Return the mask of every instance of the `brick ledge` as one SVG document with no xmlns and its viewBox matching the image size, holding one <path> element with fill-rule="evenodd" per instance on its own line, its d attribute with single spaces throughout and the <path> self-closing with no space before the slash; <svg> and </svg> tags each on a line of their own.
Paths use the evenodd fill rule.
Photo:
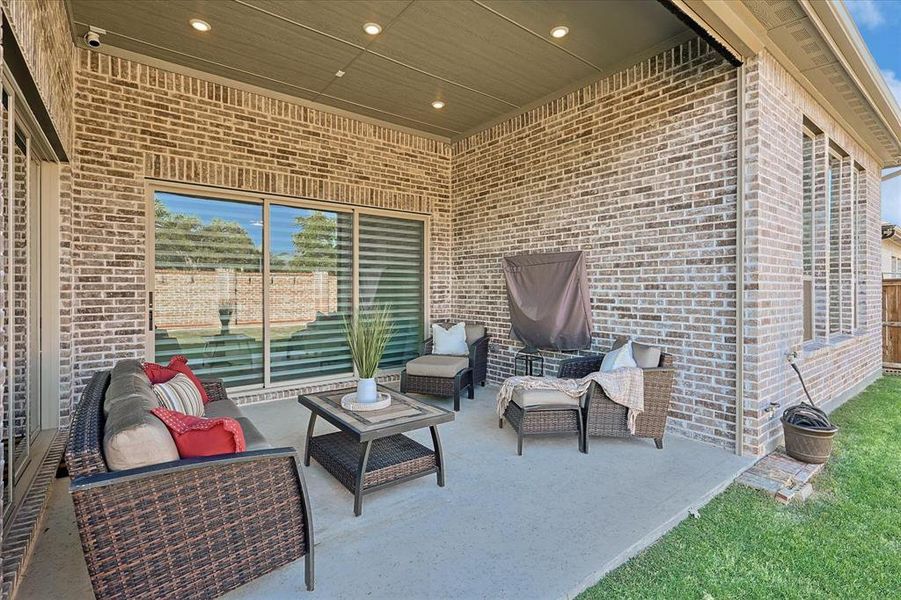
<svg viewBox="0 0 901 600">
<path fill-rule="evenodd" d="M 50 486 L 56 474 L 58 466 L 62 457 L 68 435 L 68 431 L 58 431 L 55 435 L 22 504 L 14 515 L 10 527 L 3 537 L 2 552 L 2 592 L 0 596 L 3 600 L 12 597 L 34 547 L 38 532 L 46 510 Z"/>
</svg>

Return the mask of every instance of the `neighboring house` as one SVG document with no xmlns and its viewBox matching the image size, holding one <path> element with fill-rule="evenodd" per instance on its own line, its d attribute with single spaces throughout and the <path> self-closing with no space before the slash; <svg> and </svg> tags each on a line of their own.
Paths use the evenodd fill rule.
<svg viewBox="0 0 901 600">
<path fill-rule="evenodd" d="M 882 270 L 883 278 L 901 278 L 901 234 L 897 225 L 886 223 L 882 223 L 881 231 L 882 239 L 881 245 L 882 265 Z"/>
<path fill-rule="evenodd" d="M 246 3 L 203 3 L 215 36 L 187 30 L 194 3 L 101 2 L 0 0 L 3 11 L 4 114 L 2 251 L 0 384 L 7 438 L 2 503 L 7 516 L 28 484 L 26 466 L 37 463 L 57 428 L 66 428 L 80 392 L 94 371 L 126 358 L 163 358 L 163 348 L 195 352 L 206 368 L 232 378 L 232 395 L 242 404 L 292 396 L 303 390 L 339 386 L 353 378 L 340 335 L 340 314 L 362 298 L 384 299 L 403 309 L 399 337 L 386 362 L 392 375 L 414 351 L 428 321 L 440 318 L 484 322 L 492 336 L 489 377 L 494 384 L 511 374 L 517 343 L 510 338 L 501 258 L 515 253 L 580 250 L 586 254 L 593 313 L 593 351 L 604 351 L 618 334 L 659 344 L 674 357 L 677 374 L 669 431 L 742 453 L 761 455 L 781 442 L 780 411 L 803 396 L 785 355 L 797 349 L 814 400 L 835 407 L 881 375 L 880 171 L 901 162 L 901 113 L 842 3 L 797 0 L 515 3 L 443 3 L 451 28 L 420 2 L 379 5 L 401 24 L 383 47 L 346 22 L 372 3 L 314 3 L 277 18 Z M 170 270 L 179 268 L 178 298 L 199 315 L 154 332 L 155 316 L 171 314 L 175 301 L 162 293 Z M 279 285 L 296 297 L 316 297 L 317 311 L 293 316 Z M 304 269 L 292 266 L 290 253 L 321 259 L 323 238 L 328 240 L 328 260 Z M 561 12 L 569 17 L 569 37 L 555 42 L 547 34 Z M 318 220 L 324 237 L 302 237 L 289 224 Z M 99 50 L 82 41 L 90 25 L 107 30 Z M 307 270 L 330 273 L 305 283 L 292 274 Z M 288 325 L 269 322 L 272 314 L 284 314 Z M 547 353 L 551 373 L 561 354 Z"/>
</svg>

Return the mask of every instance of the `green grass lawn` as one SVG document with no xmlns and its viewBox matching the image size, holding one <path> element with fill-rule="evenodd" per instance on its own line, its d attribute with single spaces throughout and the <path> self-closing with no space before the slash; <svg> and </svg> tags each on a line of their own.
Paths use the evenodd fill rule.
<svg viewBox="0 0 901 600">
<path fill-rule="evenodd" d="M 815 493 L 805 504 L 782 506 L 763 493 L 734 484 L 700 511 L 701 519 L 687 519 L 650 548 L 616 570 L 578 597 L 582 600 L 598 598 L 805 598 L 878 599 L 901 598 L 901 378 L 885 377 L 831 415 L 840 428 L 831 462 L 813 482 Z"/>
</svg>

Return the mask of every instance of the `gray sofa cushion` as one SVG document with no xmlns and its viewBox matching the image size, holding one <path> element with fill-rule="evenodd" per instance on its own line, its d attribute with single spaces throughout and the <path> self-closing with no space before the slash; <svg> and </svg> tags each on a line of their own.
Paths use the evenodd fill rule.
<svg viewBox="0 0 901 600">
<path fill-rule="evenodd" d="M 633 356 L 636 363 L 639 368 L 655 368 L 660 366 L 661 352 L 661 348 L 659 347 L 640 343 L 633 340 L 632 344 Z M 622 346 L 630 339 L 620 335 L 614 342 L 611 348 L 612 351 Z"/>
<path fill-rule="evenodd" d="M 165 424 L 149 411 L 160 405 L 149 380 L 144 373 L 139 360 L 123 360 L 116 364 L 111 373 L 111 379 L 103 404 L 106 418 L 103 443 L 105 459 L 110 470 L 118 471 L 146 466 L 180 459 L 174 440 Z M 244 417 L 237 405 L 230 398 L 207 403 L 204 408 L 204 418 L 232 417 L 239 422 L 244 434 L 247 450 L 267 449 L 272 447 L 251 421 Z"/>
<path fill-rule="evenodd" d="M 417 376 L 441 377 L 452 378 L 461 370 L 469 367 L 469 359 L 465 356 L 455 356 L 430 354 L 419 357 L 408 362 L 406 366 L 407 374 Z"/>
<path fill-rule="evenodd" d="M 178 451 L 167 428 L 157 417 L 149 412 L 160 404 L 138 362 L 129 360 L 118 363 L 113 369 L 111 381 L 104 400 L 104 411 L 106 415 L 103 444 L 105 459 L 109 468 L 114 471 L 130 469 L 179 459 Z"/>
<path fill-rule="evenodd" d="M 140 397 L 148 392 L 153 395 L 150 382 L 144 372 L 140 360 L 126 359 L 118 362 L 111 371 L 111 380 L 104 399 L 103 407 L 104 415 L 108 417 L 112 404 L 127 399 L 132 396 Z"/>
<path fill-rule="evenodd" d="M 236 419 L 241 426 L 245 438 L 246 450 L 251 450 L 270 449 L 272 447 L 259 430 L 253 424 L 250 420 L 245 417 L 236 417 Z"/>
<path fill-rule="evenodd" d="M 244 416 L 236 404 L 230 399 L 224 399 L 207 403 L 205 406 L 205 411 L 203 416 L 206 418 L 216 418 L 225 417 L 238 418 Z"/>
</svg>

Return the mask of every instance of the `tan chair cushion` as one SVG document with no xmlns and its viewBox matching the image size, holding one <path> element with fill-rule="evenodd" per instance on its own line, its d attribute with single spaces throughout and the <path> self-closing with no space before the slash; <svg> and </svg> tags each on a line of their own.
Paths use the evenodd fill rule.
<svg viewBox="0 0 901 600">
<path fill-rule="evenodd" d="M 408 362 L 406 366 L 406 370 L 408 375 L 436 377 L 452 378 L 461 370 L 468 368 L 469 364 L 468 357 L 462 356 L 458 356 L 438 355 L 432 354 L 419 357 Z"/>
<path fill-rule="evenodd" d="M 639 368 L 655 368 L 660 366 L 661 352 L 661 348 L 633 341 L 632 344 L 632 353 L 634 361 Z M 611 350 L 614 350 L 624 345 L 630 338 L 619 335 L 612 345 Z"/>
<path fill-rule="evenodd" d="M 512 401 L 517 404 L 520 408 L 548 406 L 554 405 L 559 406 L 567 406 L 578 407 L 580 404 L 580 398 L 574 398 L 563 392 L 555 390 L 535 389 L 529 389 L 525 390 L 517 388 L 513 391 Z"/>
</svg>

